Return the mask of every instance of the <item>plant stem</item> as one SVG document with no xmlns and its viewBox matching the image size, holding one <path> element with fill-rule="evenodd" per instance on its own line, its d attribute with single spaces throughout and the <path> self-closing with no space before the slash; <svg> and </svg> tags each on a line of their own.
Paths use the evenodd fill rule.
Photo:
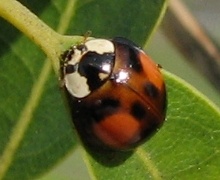
<svg viewBox="0 0 220 180">
<path fill-rule="evenodd" d="M 63 36 L 59 34 L 49 27 L 34 14 L 25 7 L 22 4 L 15 0 L 0 0 L 0 14 L 3 18 L 9 22 L 22 32 L 28 37 L 43 50 L 52 61 L 52 62 L 55 72 L 58 72 L 59 66 L 59 57 L 63 49 L 62 45 L 67 41 L 73 41 L 74 39 L 73 37 Z"/>
</svg>

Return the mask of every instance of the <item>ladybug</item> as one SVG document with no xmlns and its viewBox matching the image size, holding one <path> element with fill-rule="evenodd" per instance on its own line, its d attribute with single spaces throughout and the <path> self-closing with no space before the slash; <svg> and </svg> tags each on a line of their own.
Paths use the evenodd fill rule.
<svg viewBox="0 0 220 180">
<path fill-rule="evenodd" d="M 98 39 L 86 40 L 83 43 L 73 46 L 62 55 L 61 62 L 61 77 L 72 114 L 74 124 L 81 137 L 82 141 L 95 147 L 114 150 L 127 150 L 132 149 L 142 143 L 152 135 L 163 123 L 165 119 L 166 109 L 166 90 L 164 81 L 160 71 L 160 67 L 152 61 L 150 57 L 144 53 L 142 49 L 129 40 L 121 37 L 117 37 L 111 40 L 103 39 Z"/>
</svg>

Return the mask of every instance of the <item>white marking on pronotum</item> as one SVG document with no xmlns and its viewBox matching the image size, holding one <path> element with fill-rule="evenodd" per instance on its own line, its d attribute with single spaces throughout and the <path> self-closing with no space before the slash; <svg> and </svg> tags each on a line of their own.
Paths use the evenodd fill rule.
<svg viewBox="0 0 220 180">
<path fill-rule="evenodd" d="M 86 48 L 87 46 L 88 51 L 92 51 L 97 53 L 99 54 L 110 53 L 114 53 L 114 46 L 112 42 L 108 40 L 104 39 L 93 39 L 95 40 L 90 40 L 85 43 Z"/>
<path fill-rule="evenodd" d="M 65 83 L 66 87 L 70 94 L 74 96 L 74 97 L 81 98 L 82 98 L 86 96 L 90 93 L 89 87 L 87 83 L 87 79 L 83 76 L 81 76 L 78 72 L 74 72 L 76 73 L 66 74 L 65 79 Z"/>
<path fill-rule="evenodd" d="M 75 65 L 78 63 L 80 63 L 80 61 L 84 54 L 88 52 L 88 51 L 95 52 L 98 54 L 110 53 L 114 53 L 114 46 L 112 42 L 108 40 L 102 39 L 96 39 L 85 42 L 84 46 L 85 44 L 87 51 L 83 52 L 83 53 L 79 50 L 75 48 L 71 60 L 66 63 L 68 64 Z M 70 94 L 71 94 L 75 97 L 80 98 L 82 98 L 90 94 L 91 92 L 89 89 L 89 85 L 88 85 L 86 77 L 82 76 L 77 71 L 74 72 L 69 74 L 66 74 L 64 78 L 65 84 L 66 87 Z M 111 69 L 110 65 L 107 64 L 103 66 L 103 71 L 109 73 L 110 73 Z M 100 73 L 99 75 L 101 80 L 107 77 L 107 75 Z"/>
</svg>

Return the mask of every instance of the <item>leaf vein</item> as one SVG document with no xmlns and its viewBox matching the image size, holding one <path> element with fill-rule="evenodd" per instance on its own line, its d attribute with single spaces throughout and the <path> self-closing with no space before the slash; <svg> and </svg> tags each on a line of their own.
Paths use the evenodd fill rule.
<svg viewBox="0 0 220 180">
<path fill-rule="evenodd" d="M 139 147 L 141 148 L 138 148 L 136 152 L 139 157 L 143 162 L 148 171 L 151 173 L 152 177 L 156 180 L 162 180 L 162 176 L 161 174 L 151 159 L 149 153 L 147 153 L 147 152 L 142 149 L 144 148 Z"/>
</svg>

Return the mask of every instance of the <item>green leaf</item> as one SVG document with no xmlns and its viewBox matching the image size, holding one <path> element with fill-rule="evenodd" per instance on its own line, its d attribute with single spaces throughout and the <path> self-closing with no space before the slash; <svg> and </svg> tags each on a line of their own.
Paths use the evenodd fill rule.
<svg viewBox="0 0 220 180">
<path fill-rule="evenodd" d="M 117 36 L 125 37 L 132 40 L 140 45 L 144 44 L 154 29 L 156 24 L 160 21 L 160 14 L 164 12 L 165 0 L 139 0 L 135 1 L 127 0 L 122 0 L 118 1 L 114 0 L 111 1 L 107 0 L 99 0 L 94 1 L 88 0 L 82 1 L 77 1 L 75 15 L 72 22 L 69 27 L 68 32 L 69 33 L 73 32 L 79 34 L 84 34 L 87 30 L 91 30 L 94 37 L 98 37 L 111 38 Z"/>
<path fill-rule="evenodd" d="M 102 154 L 95 152 L 91 155 L 85 153 L 84 159 L 85 158 L 90 169 L 91 174 L 98 179 L 118 179 L 122 178 L 127 180 L 138 179 L 200 179 L 218 179 L 220 176 L 220 170 L 219 172 L 220 163 L 220 110 L 205 97 L 192 87 L 182 80 L 166 72 L 164 72 L 167 85 L 168 97 L 168 109 L 166 121 L 161 129 L 148 141 L 137 149 L 132 155 L 128 153 L 122 152 L 108 153 Z M 131 156 L 128 158 L 125 156 Z"/>
<path fill-rule="evenodd" d="M 47 171 L 52 166 L 76 147 L 77 139 L 74 134 L 68 110 L 65 106 L 65 101 L 59 88 L 58 81 L 53 71 L 49 61 L 38 47 L 28 39 L 20 34 L 13 26 L 1 19 L 0 20 L 0 105 L 0 178 L 11 179 L 31 179 Z M 146 41 L 157 23 L 164 6 L 165 0 L 149 1 L 137 0 L 136 2 L 124 0 L 118 1 L 89 1 L 91 0 L 79 1 L 68 0 L 41 1 L 35 0 L 29 1 L 19 0 L 42 19 L 53 29 L 69 27 L 67 33 L 77 35 L 82 35 L 88 30 L 92 30 L 93 36 L 100 37 L 111 38 L 115 36 L 121 36 L 129 38 L 142 46 Z M 69 5 L 74 2 L 76 3 L 74 9 L 68 9 Z M 73 18 L 69 25 L 66 16 Z"/>
</svg>

